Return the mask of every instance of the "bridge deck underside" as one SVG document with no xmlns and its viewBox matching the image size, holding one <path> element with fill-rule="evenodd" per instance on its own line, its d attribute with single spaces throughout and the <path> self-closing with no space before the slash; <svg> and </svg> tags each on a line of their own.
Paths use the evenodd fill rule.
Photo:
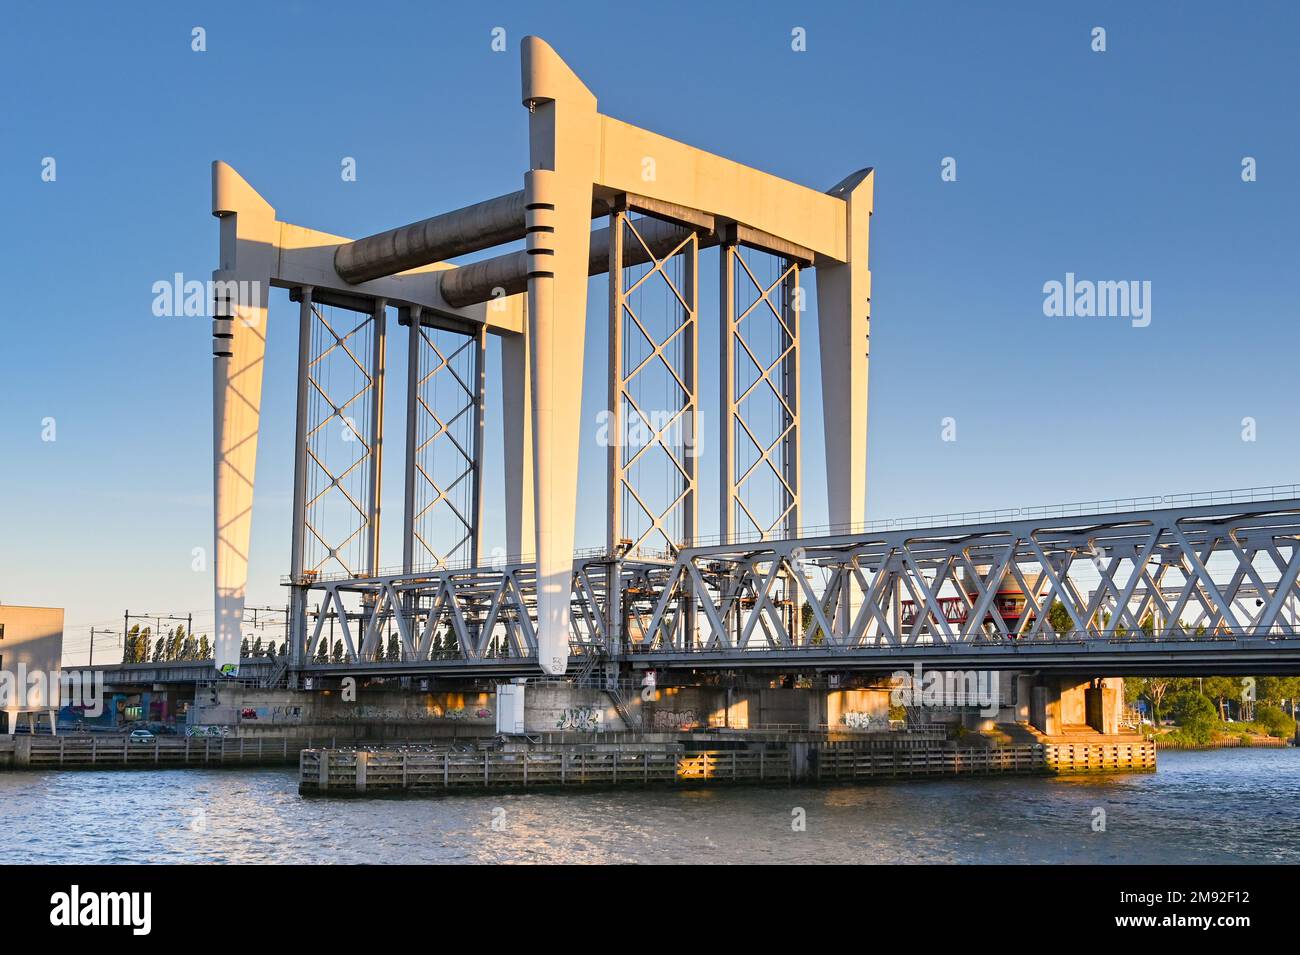
<svg viewBox="0 0 1300 955">
<path fill-rule="evenodd" d="M 662 560 L 590 556 L 574 560 L 570 673 L 609 660 L 661 668 L 890 669 L 914 663 L 967 668 L 1056 669 L 1111 673 L 1300 671 L 1300 499 L 937 527 L 881 529 L 858 533 L 689 548 Z M 536 659 L 535 569 L 526 564 L 314 582 L 320 610 L 307 630 L 307 670 L 412 673 L 529 672 Z"/>
</svg>

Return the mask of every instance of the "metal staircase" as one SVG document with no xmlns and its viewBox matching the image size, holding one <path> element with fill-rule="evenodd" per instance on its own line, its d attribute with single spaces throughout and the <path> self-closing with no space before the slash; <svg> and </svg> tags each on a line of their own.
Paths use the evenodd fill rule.
<svg viewBox="0 0 1300 955">
<path fill-rule="evenodd" d="M 626 729 L 631 730 L 638 730 L 642 728 L 642 721 L 639 714 L 634 714 L 619 687 L 615 686 L 605 689 Z"/>
</svg>

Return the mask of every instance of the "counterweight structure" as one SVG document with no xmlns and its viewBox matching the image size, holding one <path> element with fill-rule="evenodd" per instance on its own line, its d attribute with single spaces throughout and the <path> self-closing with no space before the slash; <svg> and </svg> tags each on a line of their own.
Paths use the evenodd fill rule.
<svg viewBox="0 0 1300 955">
<path fill-rule="evenodd" d="M 803 272 L 815 268 L 830 520 L 845 529 L 864 521 L 870 277 L 867 254 L 874 176 L 864 168 L 822 193 L 600 114 L 595 97 L 546 42 L 529 36 L 522 41 L 522 102 L 528 111 L 529 153 L 521 190 L 355 241 L 280 221 L 271 205 L 224 162 L 213 165 L 213 212 L 220 220 L 220 266 L 214 273 L 214 380 L 216 665 L 236 673 L 247 575 L 269 294 L 285 288 L 300 307 L 289 670 L 323 659 L 373 660 L 396 643 L 400 660 L 446 652 L 465 660 L 517 655 L 549 674 L 566 673 L 576 630 L 591 634 L 590 647 L 607 649 L 628 638 L 624 602 L 698 540 L 700 508 L 696 445 L 706 398 L 700 387 L 700 322 L 717 321 L 723 346 L 715 406 L 721 432 L 719 521 L 726 539 L 771 540 L 798 536 L 800 491 L 799 338 Z M 600 560 L 574 562 L 588 277 L 609 276 L 608 540 Z M 406 436 L 386 456 L 401 455 L 406 487 L 400 515 L 404 567 L 385 585 L 358 588 L 359 603 L 346 607 L 339 580 L 379 581 L 381 514 L 384 451 L 385 351 L 394 318 L 407 337 Z M 484 405 L 499 401 L 504 421 L 506 558 L 487 563 L 482 544 Z M 717 247 L 720 302 L 705 308 L 698 298 L 701 253 Z M 448 260 L 523 239 L 525 248 L 457 267 Z M 487 335 L 500 338 L 502 380 L 486 380 Z"/>
</svg>

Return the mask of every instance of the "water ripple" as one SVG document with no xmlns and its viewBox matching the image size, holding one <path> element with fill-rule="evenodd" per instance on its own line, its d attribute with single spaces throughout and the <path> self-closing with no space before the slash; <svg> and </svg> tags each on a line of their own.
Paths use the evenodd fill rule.
<svg viewBox="0 0 1300 955">
<path fill-rule="evenodd" d="M 1116 863 L 1300 863 L 1300 751 L 1289 749 L 1162 753 L 1157 774 L 1053 779 L 999 778 L 894 782 L 863 786 L 499 794 L 424 798 L 329 800 L 300 798 L 292 769 L 0 773 L 0 801 L 7 822 L 0 840 L 0 860 L 9 863 L 533 863 Z M 1105 831 L 1094 831 L 1095 809 L 1105 810 Z"/>
</svg>

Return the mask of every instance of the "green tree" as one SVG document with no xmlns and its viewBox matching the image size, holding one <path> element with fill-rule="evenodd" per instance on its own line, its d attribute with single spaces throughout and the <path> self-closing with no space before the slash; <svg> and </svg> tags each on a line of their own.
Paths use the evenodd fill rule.
<svg viewBox="0 0 1300 955">
<path fill-rule="evenodd" d="M 1151 704 L 1153 720 L 1158 723 L 1165 715 L 1164 702 L 1167 696 L 1190 687 L 1190 680 L 1183 678 L 1176 678 L 1162 676 L 1146 678 L 1145 696 Z"/>
<path fill-rule="evenodd" d="M 165 659 L 166 645 L 166 638 L 160 635 L 157 639 L 154 649 L 152 658 L 153 662 L 161 662 Z"/>
<path fill-rule="evenodd" d="M 181 658 L 181 650 L 185 637 L 185 631 L 183 626 L 178 626 L 168 634 L 166 650 L 165 652 L 167 660 L 177 660 Z"/>
<path fill-rule="evenodd" d="M 1205 696 L 1193 689 L 1183 689 L 1173 695 L 1169 701 L 1170 712 L 1176 722 L 1181 726 L 1203 723 L 1212 723 L 1217 721 L 1217 712 L 1212 702 Z"/>
<path fill-rule="evenodd" d="M 1278 738 L 1290 738 L 1295 736 L 1296 730 L 1296 721 L 1278 707 L 1270 705 L 1263 705 L 1256 708 L 1255 721 L 1263 725 L 1271 736 Z"/>
<path fill-rule="evenodd" d="M 339 663 L 343 662 L 344 654 L 344 647 L 341 639 L 337 639 L 334 644 L 331 656 L 331 662 L 335 663 Z"/>
<path fill-rule="evenodd" d="M 250 646 L 248 638 L 244 637 L 241 642 L 240 655 L 242 659 L 250 656 Z"/>
<path fill-rule="evenodd" d="M 1064 603 L 1058 599 L 1053 601 L 1047 615 L 1047 621 L 1054 632 L 1059 635 L 1065 635 L 1071 633 L 1075 628 L 1074 621 Z"/>
<path fill-rule="evenodd" d="M 277 654 L 275 640 L 270 640 L 266 648 L 265 655 L 269 658 L 274 658 Z"/>
<path fill-rule="evenodd" d="M 251 650 L 251 656 L 257 658 L 263 656 L 264 650 L 261 637 L 258 635 L 253 642 Z"/>
<path fill-rule="evenodd" d="M 400 661 L 401 657 L 401 650 L 399 636 L 397 632 L 392 632 L 389 636 L 387 651 L 387 661 L 394 662 Z"/>
<path fill-rule="evenodd" d="M 1148 679 L 1144 677 L 1125 677 L 1124 682 L 1125 704 L 1129 707 L 1135 707 L 1140 699 L 1149 699 L 1145 694 Z"/>
<path fill-rule="evenodd" d="M 1240 698 L 1242 686 L 1240 678 L 1217 676 L 1203 679 L 1203 693 L 1217 705 L 1219 721 L 1225 721 L 1227 717 L 1227 701 Z"/>
<path fill-rule="evenodd" d="M 816 628 L 816 633 L 806 642 L 810 645 L 819 646 L 825 643 L 825 634 L 821 629 L 815 627 L 815 613 L 812 604 L 804 601 L 800 606 L 800 617 L 799 626 L 800 634 L 806 636 Z"/>
<path fill-rule="evenodd" d="M 203 660 L 211 659 L 212 654 L 207 634 L 200 637 L 198 644 L 198 659 Z"/>
<path fill-rule="evenodd" d="M 1170 699 L 1170 710 L 1179 728 L 1178 733 L 1187 740 L 1201 743 L 1210 742 L 1220 725 L 1215 708 L 1209 699 L 1194 689 L 1188 688 L 1174 693 Z"/>
<path fill-rule="evenodd" d="M 123 663 L 132 663 L 141 662 L 140 639 L 140 628 L 139 624 L 134 624 L 130 629 L 127 634 L 124 644 Z"/>
<path fill-rule="evenodd" d="M 1300 677 L 1261 676 L 1256 679 L 1256 698 L 1261 701 L 1280 704 L 1300 697 Z"/>
</svg>

